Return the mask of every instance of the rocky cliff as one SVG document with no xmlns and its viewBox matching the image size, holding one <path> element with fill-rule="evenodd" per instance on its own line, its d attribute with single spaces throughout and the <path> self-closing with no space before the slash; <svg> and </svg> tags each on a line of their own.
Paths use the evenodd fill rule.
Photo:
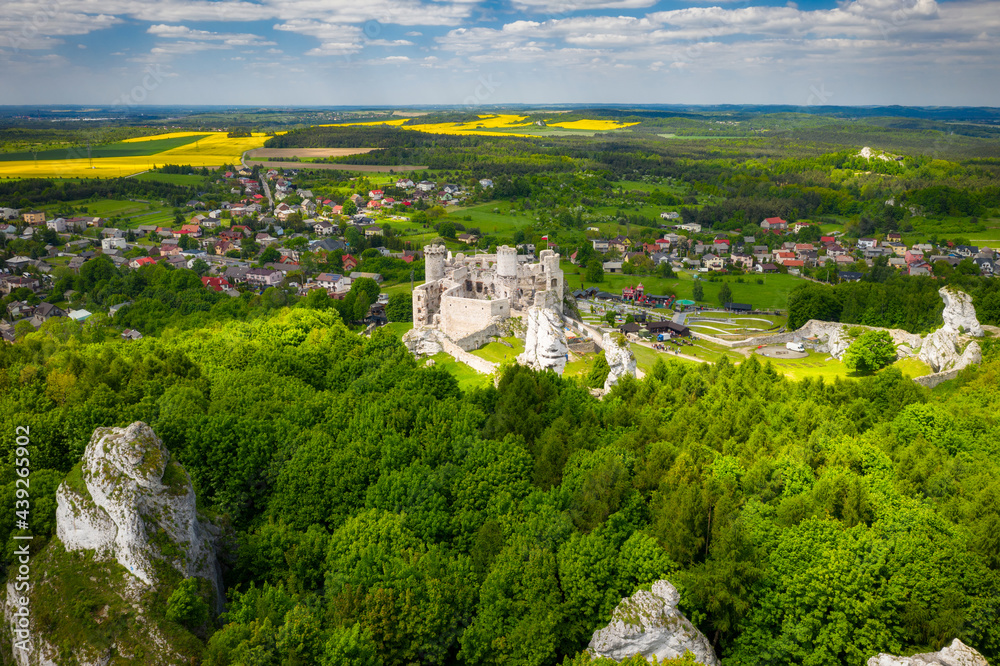
<svg viewBox="0 0 1000 666">
<path fill-rule="evenodd" d="M 552 369 L 558 374 L 562 374 L 566 365 L 568 349 L 567 341 L 561 315 L 551 308 L 533 306 L 527 310 L 527 327 L 524 352 L 517 357 L 518 362 L 538 370 Z"/>
<path fill-rule="evenodd" d="M 602 345 L 610 371 L 605 381 L 604 390 L 607 391 L 617 384 L 621 377 L 628 374 L 636 377 L 637 371 L 636 359 L 627 343 L 619 344 L 620 333 L 611 332 L 604 335 Z"/>
<path fill-rule="evenodd" d="M 866 666 L 989 666 L 987 660 L 979 653 L 956 638 L 950 645 L 936 652 L 918 654 L 908 657 L 902 657 L 885 654 L 880 654 L 868 659 Z"/>
<path fill-rule="evenodd" d="M 688 651 L 692 652 L 698 662 L 707 666 L 718 666 L 719 662 L 708 640 L 677 608 L 680 596 L 677 590 L 667 580 L 660 580 L 652 585 L 651 591 L 641 590 L 629 598 L 623 599 L 614 612 L 610 624 L 594 633 L 588 648 L 592 653 L 620 661 L 638 654 L 648 659 L 654 656 L 661 660 L 681 657 Z"/>
<path fill-rule="evenodd" d="M 919 353 L 919 358 L 930 366 L 935 373 L 939 373 L 966 367 L 967 365 L 981 362 L 981 350 L 977 342 L 967 340 L 971 337 L 981 337 L 985 334 L 978 320 L 970 295 L 945 287 L 938 291 L 945 304 L 942 314 L 944 325 L 926 337 Z"/>
<path fill-rule="evenodd" d="M 125 428 L 97 428 L 81 460 L 57 490 L 56 536 L 36 557 L 33 564 L 37 573 L 27 601 L 32 613 L 29 631 L 30 650 L 13 649 L 19 666 L 66 663 L 67 649 L 80 664 L 181 664 L 190 661 L 192 636 L 165 618 L 165 604 L 171 591 L 185 578 L 199 579 L 203 597 L 218 611 L 223 607 L 222 584 L 215 546 L 218 529 L 199 519 L 191 480 L 148 425 L 138 421 Z M 9 585 L 4 607 L 9 623 L 21 605 Z"/>
</svg>

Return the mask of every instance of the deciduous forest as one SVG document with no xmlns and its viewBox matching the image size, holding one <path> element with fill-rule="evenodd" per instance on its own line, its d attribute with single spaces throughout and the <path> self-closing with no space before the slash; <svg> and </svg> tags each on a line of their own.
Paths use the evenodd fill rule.
<svg viewBox="0 0 1000 666">
<path fill-rule="evenodd" d="M 962 375 L 953 391 L 932 394 L 892 369 L 863 380 L 790 382 L 752 357 L 737 367 L 658 362 L 645 380 L 626 379 L 601 401 L 580 383 L 516 366 L 504 368 L 496 386 L 463 393 L 447 370 L 422 366 L 384 329 L 367 339 L 347 330 L 337 312 L 304 302 L 245 321 L 205 322 L 199 327 L 169 327 L 156 339 L 88 341 L 72 326 L 47 326 L 0 350 L 0 418 L 5 432 L 23 424 L 32 428 L 33 494 L 48 497 L 81 455 L 95 427 L 147 421 L 192 476 L 202 511 L 226 529 L 227 611 L 219 623 L 191 629 L 207 664 L 584 664 L 592 660 L 580 651 L 623 596 L 666 576 L 682 591 L 682 609 L 712 641 L 726 664 L 859 664 L 877 652 L 907 653 L 936 648 L 958 636 L 992 660 L 1000 657 L 1000 486 L 996 345 L 986 342 L 987 363 Z M 117 620 L 98 622 L 82 590 L 72 630 L 84 633 L 116 632 Z M 54 500 L 35 507 L 35 551 L 54 531 Z M 6 567 L 13 553 L 11 515 L 4 512 L 0 529 Z M 13 465 L 7 464 L 0 485 L 7 506 L 14 492 Z"/>
</svg>

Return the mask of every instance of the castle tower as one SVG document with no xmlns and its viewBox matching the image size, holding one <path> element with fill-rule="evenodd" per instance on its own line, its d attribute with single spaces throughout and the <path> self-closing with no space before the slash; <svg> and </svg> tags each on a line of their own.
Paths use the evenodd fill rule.
<svg viewBox="0 0 1000 666">
<path fill-rule="evenodd" d="M 445 260 L 447 252 L 446 247 L 442 245 L 429 245 L 424 247 L 425 259 L 425 279 L 428 283 L 437 280 L 443 279 L 445 275 Z"/>
<path fill-rule="evenodd" d="M 501 246 L 497 248 L 496 261 L 496 272 L 497 276 L 515 278 L 517 275 L 517 249 L 506 246 Z"/>
<path fill-rule="evenodd" d="M 560 255 L 551 250 L 545 249 L 540 254 L 540 262 L 544 271 L 546 286 L 547 290 L 553 292 L 555 302 L 559 305 L 560 311 L 564 295 L 564 275 L 559 263 L 560 259 Z"/>
</svg>

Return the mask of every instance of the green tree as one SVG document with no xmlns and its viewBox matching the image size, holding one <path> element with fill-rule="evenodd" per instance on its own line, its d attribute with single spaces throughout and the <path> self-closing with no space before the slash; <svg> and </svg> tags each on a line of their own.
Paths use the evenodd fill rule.
<svg viewBox="0 0 1000 666">
<path fill-rule="evenodd" d="M 587 264 L 586 275 L 587 281 L 593 283 L 599 283 L 603 282 L 604 272 L 603 265 L 599 258 L 594 258 Z"/>
<path fill-rule="evenodd" d="M 187 578 L 182 580 L 171 594 L 167 601 L 166 618 L 190 628 L 202 627 L 208 620 L 209 614 L 209 607 L 207 603 L 202 597 L 199 591 L 200 584 L 198 578 Z"/>
<path fill-rule="evenodd" d="M 896 348 L 891 336 L 887 331 L 879 330 L 865 332 L 856 339 L 845 352 L 842 359 L 845 365 L 853 371 L 864 373 L 874 372 L 892 363 L 896 358 Z"/>
<path fill-rule="evenodd" d="M 342 205 L 342 214 L 347 216 L 351 216 L 355 215 L 358 211 L 357 206 L 351 199 L 346 199 Z"/>
<path fill-rule="evenodd" d="M 261 264 L 275 262 L 279 261 L 281 256 L 277 249 L 272 245 L 265 248 L 261 254 L 259 260 Z"/>
<path fill-rule="evenodd" d="M 718 294 L 718 301 L 720 305 L 724 307 L 726 305 L 732 302 L 732 291 L 728 283 L 729 282 L 723 282 L 722 286 Z"/>
<path fill-rule="evenodd" d="M 438 232 L 442 238 L 454 239 L 456 235 L 456 229 L 454 223 L 449 221 L 442 221 L 438 227 Z"/>
<path fill-rule="evenodd" d="M 694 282 L 692 291 L 693 295 L 693 300 L 698 301 L 702 301 L 704 297 L 704 290 L 703 285 L 700 279 Z"/>
<path fill-rule="evenodd" d="M 390 296 L 389 301 L 386 307 L 386 315 L 389 321 L 398 322 L 408 322 L 412 320 L 412 296 L 408 293 L 395 293 Z"/>
</svg>

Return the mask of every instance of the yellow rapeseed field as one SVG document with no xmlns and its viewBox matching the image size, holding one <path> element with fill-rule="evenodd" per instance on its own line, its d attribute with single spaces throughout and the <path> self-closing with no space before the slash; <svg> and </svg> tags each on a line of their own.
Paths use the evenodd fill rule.
<svg viewBox="0 0 1000 666">
<path fill-rule="evenodd" d="M 600 131 L 606 131 L 625 128 L 639 124 L 638 122 L 628 123 L 621 123 L 617 121 L 609 120 L 580 120 L 557 123 L 546 123 L 550 127 L 558 127 L 568 129 Z"/>
<path fill-rule="evenodd" d="M 255 134 L 251 137 L 229 138 L 225 132 L 177 132 L 166 134 L 130 139 L 125 142 L 133 143 L 188 136 L 209 135 L 196 142 L 148 156 L 108 157 L 89 159 L 21 161 L 0 162 L 0 177 L 60 177 L 107 178 L 128 176 L 168 164 L 215 167 L 230 163 L 238 163 L 244 151 L 262 147 L 268 137 L 264 134 Z"/>
</svg>

